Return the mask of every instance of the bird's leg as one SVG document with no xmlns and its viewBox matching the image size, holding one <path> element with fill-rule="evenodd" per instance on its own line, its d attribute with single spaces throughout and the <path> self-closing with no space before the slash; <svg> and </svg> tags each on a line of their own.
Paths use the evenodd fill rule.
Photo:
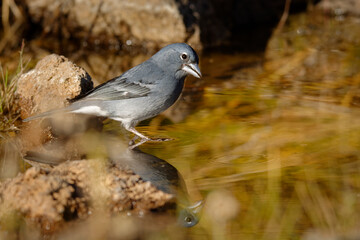
<svg viewBox="0 0 360 240">
<path fill-rule="evenodd" d="M 154 138 L 154 139 L 147 137 L 139 132 L 133 127 L 128 127 L 127 130 L 135 134 L 135 136 L 129 143 L 132 147 L 133 148 L 142 144 L 148 141 L 160 142 L 165 141 L 169 141 L 174 139 L 168 138 Z M 136 144 L 135 143 L 135 139 L 136 141 L 139 137 L 141 138 L 140 142 Z"/>
<path fill-rule="evenodd" d="M 136 140 L 139 138 L 136 134 L 130 141 L 129 144 L 129 146 L 134 145 Z"/>
<path fill-rule="evenodd" d="M 129 143 L 130 147 L 128 148 L 133 149 L 150 140 L 151 140 L 151 139 L 140 133 L 133 127 L 129 127 L 127 130 L 135 134 L 135 136 Z M 140 136 L 141 140 L 137 143 L 135 145 L 135 140 L 139 138 Z"/>
<path fill-rule="evenodd" d="M 143 140 L 149 141 L 151 139 L 149 138 L 137 131 L 134 127 L 131 127 L 127 129 L 129 131 L 135 134 L 136 135 L 135 137 L 137 136 L 141 138 Z"/>
<path fill-rule="evenodd" d="M 139 146 L 148 141 L 147 139 L 141 139 L 138 143 L 134 144 L 135 142 L 132 143 L 135 145 L 131 145 L 130 144 L 129 149 L 133 149 Z"/>
</svg>

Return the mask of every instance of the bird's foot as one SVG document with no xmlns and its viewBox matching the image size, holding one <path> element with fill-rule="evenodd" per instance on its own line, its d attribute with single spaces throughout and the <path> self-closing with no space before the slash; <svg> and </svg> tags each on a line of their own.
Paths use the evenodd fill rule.
<svg viewBox="0 0 360 240">
<path fill-rule="evenodd" d="M 130 140 L 129 145 L 130 146 L 134 145 L 136 141 L 139 137 L 136 135 Z"/>
<path fill-rule="evenodd" d="M 146 138 L 148 137 L 144 138 L 141 138 L 139 142 L 135 142 L 138 138 L 136 135 L 129 143 L 129 148 L 132 149 L 133 149 L 143 144 L 144 143 L 149 141 L 150 142 L 162 142 L 175 140 L 172 138 Z"/>
<path fill-rule="evenodd" d="M 162 142 L 175 140 L 172 138 L 152 138 L 150 139 L 149 140 L 149 141 L 156 142 Z"/>
<path fill-rule="evenodd" d="M 139 142 L 135 143 L 135 140 L 138 138 L 136 138 L 132 139 L 129 143 L 129 148 L 132 149 L 133 149 L 139 146 L 148 141 L 150 141 L 150 138 L 142 138 Z"/>
</svg>

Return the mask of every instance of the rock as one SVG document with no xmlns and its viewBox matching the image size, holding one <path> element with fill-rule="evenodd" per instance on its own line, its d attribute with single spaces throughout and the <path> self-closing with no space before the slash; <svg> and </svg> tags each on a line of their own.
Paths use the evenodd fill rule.
<svg viewBox="0 0 360 240">
<path fill-rule="evenodd" d="M 93 88 L 93 84 L 89 75 L 84 69 L 80 68 L 63 56 L 52 54 L 39 61 L 34 69 L 22 75 L 19 79 L 16 94 L 19 102 L 21 118 L 24 119 L 32 115 L 50 110 L 52 109 L 61 108 L 68 104 L 68 100 L 73 98 L 80 94 L 87 92 Z"/>
<path fill-rule="evenodd" d="M 20 76 L 16 93 L 17 103 L 19 107 L 21 118 L 23 119 L 49 110 L 63 108 L 69 104 L 68 100 L 73 98 L 92 89 L 93 85 L 91 78 L 85 70 L 77 66 L 66 58 L 55 54 L 52 54 L 39 61 L 34 69 Z M 70 150 L 72 143 L 68 141 L 67 136 L 69 135 L 88 128 L 87 119 L 82 116 L 75 116 L 67 114 L 63 116 L 57 116 L 51 120 L 47 119 L 34 120 L 22 125 L 22 129 L 19 135 L 23 154 L 27 151 L 32 150 L 42 151 L 40 147 L 60 156 L 59 150 L 67 149 L 67 151 L 60 151 L 70 158 L 80 159 L 80 154 Z M 45 146 L 49 141 L 51 144 L 51 148 Z M 59 139 L 61 141 L 53 142 Z"/>
<path fill-rule="evenodd" d="M 69 2 L 63 2 L 55 0 L 48 1 L 40 0 L 25 0 L 31 18 L 36 22 L 43 24 L 45 33 L 61 30 L 64 35 L 89 40 L 96 38 L 96 41 L 105 41 L 109 44 L 120 39 L 122 43 L 129 45 L 148 42 L 151 43 L 163 44 L 175 42 L 184 42 L 186 38 L 186 29 L 181 15 L 174 0 L 139 0 L 127 1 L 107 0 L 103 1 L 95 0 L 86 1 L 82 0 L 78 0 Z M 47 27 L 49 21 L 55 24 L 51 28 Z"/>
<path fill-rule="evenodd" d="M 180 0 L 138 0 L 128 1 L 106 0 L 78 0 L 65 2 L 56 0 L 24 0 L 27 9 L 32 21 L 42 27 L 43 35 L 60 36 L 64 39 L 78 39 L 79 45 L 112 46 L 119 50 L 133 49 L 134 46 L 144 48 L 152 51 L 167 44 L 177 42 L 188 42 L 198 49 L 202 47 L 216 47 L 226 45 L 236 46 L 246 50 L 252 49 L 263 50 L 274 26 L 276 25 L 284 10 L 285 0 L 268 1 L 264 0 L 250 1 L 224 0 L 200 0 L 196 1 Z M 291 0 L 291 10 L 297 11 L 306 9 L 308 0 Z"/>
<path fill-rule="evenodd" d="M 129 170 L 119 169 L 118 167 L 105 164 L 99 159 L 95 160 L 79 161 L 69 161 L 61 164 L 48 171 L 41 170 L 40 168 L 33 167 L 29 169 L 24 173 L 19 175 L 0 184 L 0 219 L 4 220 L 4 216 L 8 216 L 9 212 L 17 211 L 24 215 L 26 218 L 44 225 L 45 221 L 52 225 L 71 219 L 83 219 L 88 217 L 89 213 L 97 210 L 97 208 L 105 209 L 105 212 L 112 213 L 128 210 L 144 212 L 161 207 L 174 200 L 174 196 L 163 192 L 154 187 L 150 182 L 146 182 Z"/>
</svg>

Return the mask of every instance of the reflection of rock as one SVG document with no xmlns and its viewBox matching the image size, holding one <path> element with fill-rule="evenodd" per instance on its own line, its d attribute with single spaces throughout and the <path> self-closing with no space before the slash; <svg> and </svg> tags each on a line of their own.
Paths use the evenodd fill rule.
<svg viewBox="0 0 360 240">
<path fill-rule="evenodd" d="M 24 124 L 19 135 L 19 138 L 21 142 L 21 151 L 23 155 L 28 151 L 35 151 L 53 158 L 60 159 L 74 160 L 83 158 L 85 154 L 79 147 L 81 144 L 77 135 L 84 133 L 90 129 L 97 131 L 102 129 L 102 122 L 100 118 L 93 118 L 85 115 L 65 114 L 66 115 L 57 116 L 47 119 L 43 119 L 39 121 L 34 121 Z"/>
</svg>

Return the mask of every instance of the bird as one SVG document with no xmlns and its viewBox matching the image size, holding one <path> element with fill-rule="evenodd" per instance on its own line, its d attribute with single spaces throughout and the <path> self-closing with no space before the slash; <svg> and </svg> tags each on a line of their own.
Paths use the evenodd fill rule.
<svg viewBox="0 0 360 240">
<path fill-rule="evenodd" d="M 131 133 L 135 134 L 135 138 L 139 137 L 144 142 L 152 139 L 137 131 L 135 127 L 139 122 L 156 116 L 174 104 L 179 97 L 183 89 L 185 79 L 189 74 L 200 79 L 202 76 L 199 66 L 199 57 L 193 48 L 185 43 L 174 43 L 164 47 L 147 60 L 123 73 L 123 74 L 99 85 L 86 93 L 70 100 L 70 104 L 66 108 L 52 110 L 29 117 L 23 120 L 25 122 L 41 118 L 49 117 L 54 114 L 61 112 L 92 115 L 100 117 L 105 117 L 120 122 L 125 129 Z"/>
</svg>

